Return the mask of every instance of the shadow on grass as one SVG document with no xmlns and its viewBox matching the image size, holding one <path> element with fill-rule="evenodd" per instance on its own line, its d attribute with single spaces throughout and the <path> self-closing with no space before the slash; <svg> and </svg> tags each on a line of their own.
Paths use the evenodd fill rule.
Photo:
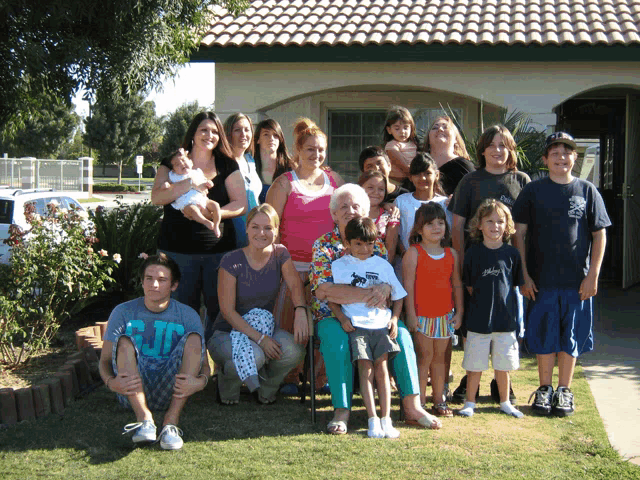
<svg viewBox="0 0 640 480">
<path fill-rule="evenodd" d="M 117 403 L 115 395 L 104 387 L 100 387 L 92 393 L 76 401 L 66 409 L 64 415 L 53 415 L 37 421 L 25 422 L 0 430 L 0 449 L 4 452 L 24 452 L 38 450 L 74 450 L 89 463 L 96 465 L 115 462 L 140 449 L 160 449 L 158 444 L 143 446 L 134 445 L 129 435 L 122 435 L 124 425 L 135 422 L 133 412 L 122 407 Z M 238 405 L 230 406 L 221 405 L 215 402 L 215 389 L 208 389 L 191 397 L 182 414 L 179 427 L 184 431 L 184 442 L 201 442 L 215 444 L 220 442 L 270 437 L 312 435 L 323 432 L 333 413 L 329 394 L 316 396 L 317 422 L 311 423 L 310 401 L 308 395 L 304 404 L 300 403 L 299 397 L 279 397 L 274 405 L 260 405 L 249 394 L 242 394 Z M 350 423 L 353 434 L 360 428 L 366 428 L 367 418 L 360 397 L 356 395 Z M 392 416 L 398 421 L 400 398 L 395 394 L 392 398 Z M 154 412 L 154 419 L 157 426 L 162 425 L 163 412 Z"/>
</svg>

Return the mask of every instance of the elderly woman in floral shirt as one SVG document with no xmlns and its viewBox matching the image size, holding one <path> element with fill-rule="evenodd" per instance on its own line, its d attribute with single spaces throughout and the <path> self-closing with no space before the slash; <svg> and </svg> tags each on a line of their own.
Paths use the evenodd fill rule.
<svg viewBox="0 0 640 480">
<path fill-rule="evenodd" d="M 348 336 L 342 328 L 339 322 L 332 314 L 327 304 L 328 301 L 340 304 L 363 302 L 373 306 L 385 306 L 391 292 L 391 286 L 383 284 L 365 288 L 334 284 L 331 274 L 331 262 L 345 255 L 344 238 L 344 230 L 348 222 L 356 216 L 366 216 L 369 211 L 369 197 L 359 185 L 347 184 L 335 190 L 330 200 L 330 211 L 336 225 L 334 229 L 316 240 L 314 244 L 310 275 L 313 297 L 311 306 L 317 325 L 318 336 L 321 342 L 320 347 L 325 363 L 335 412 L 332 421 L 328 423 L 327 432 L 331 434 L 346 434 L 350 410 L 353 378 Z M 413 343 L 405 325 L 400 320 L 397 339 L 402 351 L 396 355 L 391 364 L 402 399 L 407 423 L 427 428 L 437 429 L 441 427 L 441 422 L 422 408 L 419 402 L 419 386 L 416 359 Z M 385 244 L 378 239 L 374 247 L 374 254 L 387 258 Z"/>
</svg>

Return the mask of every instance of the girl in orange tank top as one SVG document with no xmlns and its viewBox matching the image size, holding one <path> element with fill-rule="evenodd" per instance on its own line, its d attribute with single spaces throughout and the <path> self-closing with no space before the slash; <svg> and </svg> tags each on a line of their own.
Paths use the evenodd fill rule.
<svg viewBox="0 0 640 480">
<path fill-rule="evenodd" d="M 450 242 L 450 232 L 443 207 L 434 201 L 423 205 L 417 210 L 414 223 L 409 240 L 410 246 L 403 258 L 404 286 L 408 294 L 405 304 L 407 327 L 413 334 L 418 364 L 420 388 L 420 400 L 423 405 L 426 401 L 426 390 L 430 367 L 434 402 L 434 413 L 439 416 L 452 416 L 453 414 L 445 402 L 437 401 L 443 398 L 445 379 L 445 354 L 455 328 L 459 328 L 462 320 L 463 306 L 463 295 L 458 254 L 451 248 L 445 248 Z"/>
</svg>

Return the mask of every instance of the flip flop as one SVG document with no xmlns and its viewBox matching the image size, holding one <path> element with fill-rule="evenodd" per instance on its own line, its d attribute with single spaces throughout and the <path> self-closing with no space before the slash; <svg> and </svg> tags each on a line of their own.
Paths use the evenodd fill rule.
<svg viewBox="0 0 640 480">
<path fill-rule="evenodd" d="M 433 417 L 433 420 L 430 420 L 428 416 L 425 415 L 417 420 L 406 419 L 405 424 L 421 428 L 426 428 L 436 430 L 441 429 L 442 425 L 440 421 L 437 418 Z"/>
<path fill-rule="evenodd" d="M 438 404 L 433 406 L 433 411 L 436 416 L 443 417 L 453 417 L 453 413 L 451 409 L 448 407 L 446 403 L 440 403 Z"/>
<path fill-rule="evenodd" d="M 347 433 L 347 426 L 346 422 L 342 421 L 333 420 L 328 423 L 327 428 L 327 433 L 333 435 L 343 435 Z"/>
</svg>

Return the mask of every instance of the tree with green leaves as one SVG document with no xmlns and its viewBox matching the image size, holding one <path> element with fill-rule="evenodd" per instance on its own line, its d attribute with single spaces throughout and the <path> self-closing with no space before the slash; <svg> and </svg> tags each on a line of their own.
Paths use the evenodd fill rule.
<svg viewBox="0 0 640 480">
<path fill-rule="evenodd" d="M 159 149 L 159 157 L 162 158 L 172 153 L 175 149 L 180 147 L 182 143 L 187 130 L 193 118 L 202 110 L 197 101 L 190 103 L 186 103 L 179 107 L 164 118 L 163 124 L 164 130 L 163 139 Z"/>
<path fill-rule="evenodd" d="M 119 169 L 118 181 L 120 185 L 122 178 L 122 166 L 131 164 L 136 155 L 142 155 L 160 135 L 160 127 L 155 112 L 155 104 L 151 101 L 146 101 L 139 95 L 135 95 L 127 99 L 119 97 L 104 99 L 99 98 L 93 107 L 91 116 L 85 120 L 85 129 L 84 140 L 87 145 L 99 152 L 99 162 L 106 164 L 117 164 Z"/>
<path fill-rule="evenodd" d="M 145 94 L 158 87 L 166 76 L 174 76 L 178 67 L 188 61 L 190 55 L 197 47 L 210 22 L 211 6 L 220 5 L 236 15 L 248 7 L 248 0 L 80 0 L 13 0 L 0 3 L 0 104 L 0 130 L 6 127 L 16 129 L 22 126 L 26 119 L 39 114 L 42 110 L 38 95 L 42 92 L 69 101 L 78 90 L 86 90 L 93 99 L 97 93 L 129 95 L 140 93 Z"/>
<path fill-rule="evenodd" d="M 43 107 L 41 115 L 27 118 L 21 128 L 13 131 L 7 129 L 0 132 L 0 152 L 5 153 L 14 158 L 24 157 L 49 158 L 56 158 L 64 146 L 71 141 L 75 132 L 80 124 L 81 119 L 75 112 L 74 104 L 54 97 L 44 95 L 38 100 Z"/>
</svg>

